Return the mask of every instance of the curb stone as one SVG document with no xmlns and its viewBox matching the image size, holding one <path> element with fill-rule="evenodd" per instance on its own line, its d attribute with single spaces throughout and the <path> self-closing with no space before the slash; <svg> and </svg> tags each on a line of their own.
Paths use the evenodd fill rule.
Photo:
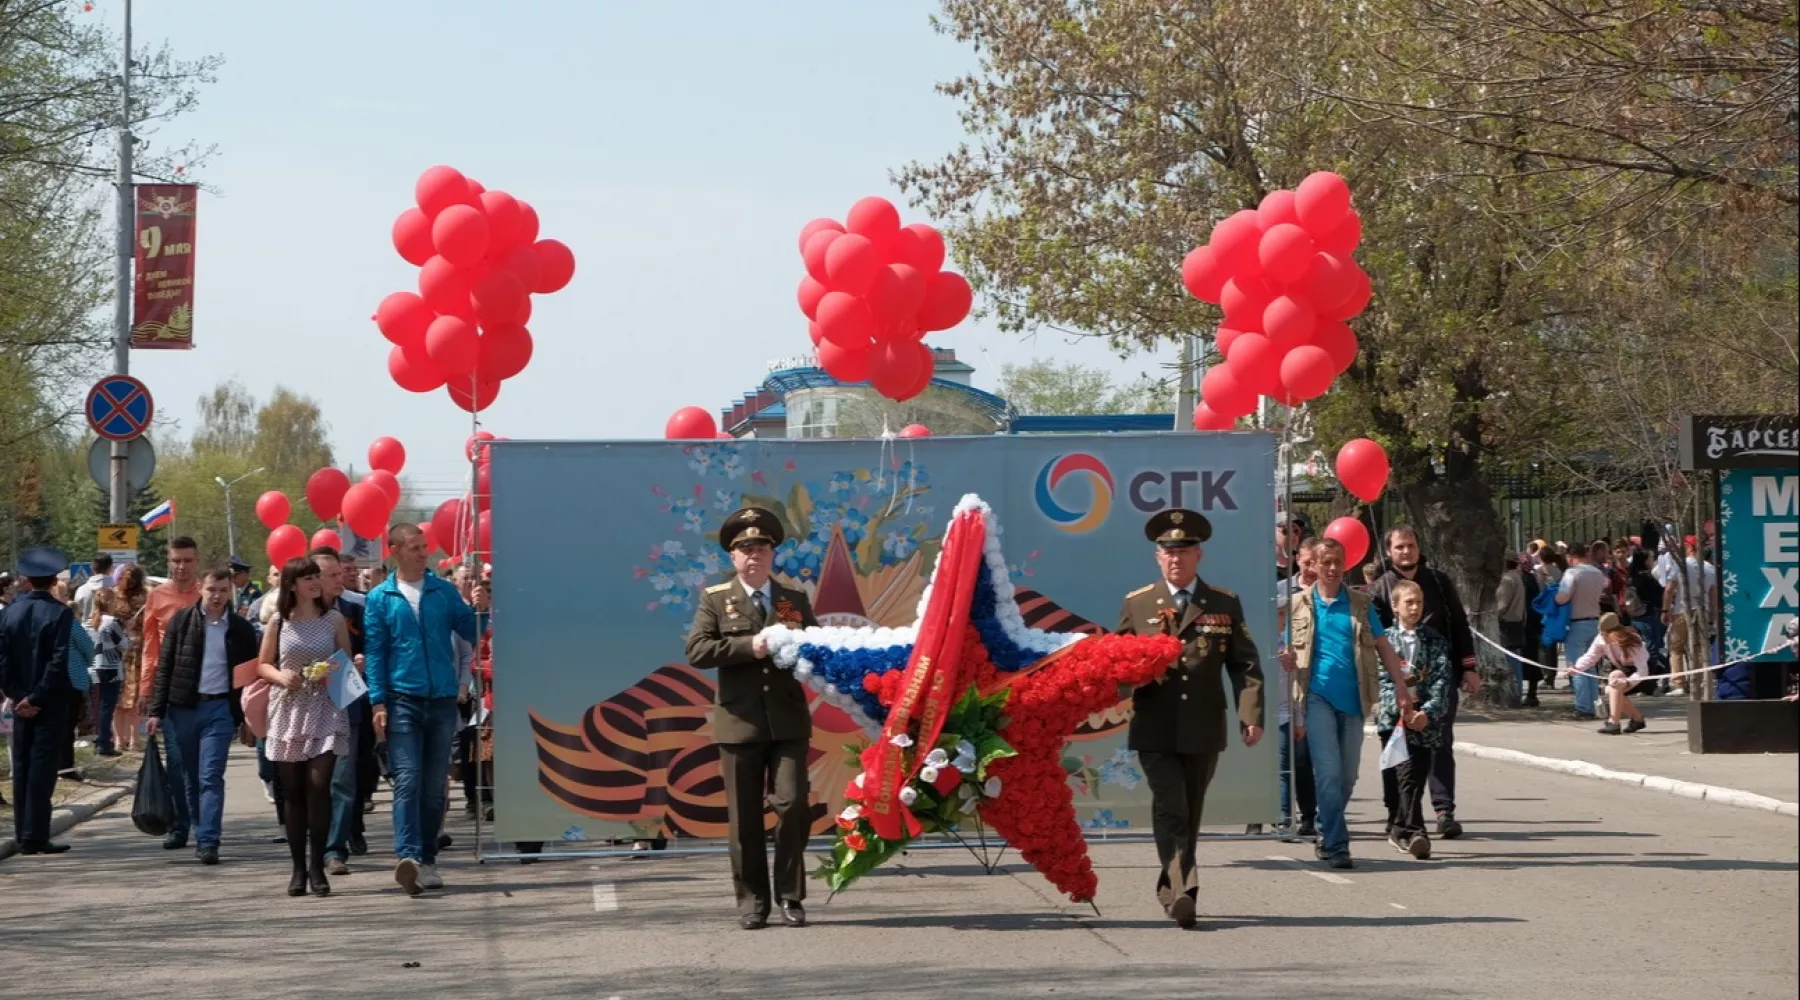
<svg viewBox="0 0 1800 1000">
<path fill-rule="evenodd" d="M 1742 790 L 1631 772 L 1614 771 L 1586 761 L 1544 757 L 1509 749 L 1459 741 L 1453 744 L 1455 752 L 1478 758 L 1508 762 L 1575 776 L 1632 785 L 1689 799 L 1800 817 L 1800 803 L 1786 802 L 1767 796 Z"/>
<path fill-rule="evenodd" d="M 116 804 L 135 791 L 135 777 L 95 795 L 58 806 L 53 811 L 49 835 L 54 838 Z M 10 837 L 0 841 L 0 860 L 8 859 L 17 853 L 17 842 Z"/>
</svg>

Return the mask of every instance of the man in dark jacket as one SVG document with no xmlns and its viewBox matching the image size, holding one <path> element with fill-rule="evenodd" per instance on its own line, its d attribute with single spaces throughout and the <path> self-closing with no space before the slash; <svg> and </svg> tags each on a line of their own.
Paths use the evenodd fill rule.
<svg viewBox="0 0 1800 1000">
<path fill-rule="evenodd" d="M 232 574 L 227 568 L 208 572 L 202 582 L 202 601 L 172 615 L 159 655 L 159 665 L 146 718 L 147 729 L 154 734 L 167 722 L 167 738 L 177 749 L 179 768 L 171 772 L 172 792 L 186 802 L 186 814 L 193 823 L 198 856 L 203 865 L 217 864 L 224 802 L 224 774 L 233 737 L 244 722 L 239 691 L 234 688 L 234 666 L 258 658 L 258 643 L 254 628 L 233 610 Z"/>
<path fill-rule="evenodd" d="M 1465 609 L 1449 576 L 1425 564 L 1416 530 L 1402 524 L 1390 530 L 1387 536 L 1388 569 L 1369 590 L 1385 627 L 1391 628 L 1395 621 L 1391 603 L 1391 588 L 1402 579 L 1417 582 L 1424 594 L 1425 613 L 1421 623 L 1448 639 L 1453 677 L 1449 707 L 1442 717 L 1443 751 L 1434 754 L 1431 793 L 1438 820 L 1438 836 L 1455 840 L 1464 830 L 1455 817 L 1455 763 L 1453 755 L 1454 724 L 1461 693 L 1474 693 L 1480 689 L 1481 681 L 1473 639 Z"/>
<path fill-rule="evenodd" d="M 49 841 L 52 795 L 56 781 L 59 748 L 67 732 L 67 714 L 75 708 L 68 661 L 73 614 L 51 595 L 57 576 L 69 563 L 58 550 L 34 547 L 21 554 L 18 573 L 31 583 L 31 590 L 16 597 L 0 615 L 0 693 L 14 705 L 15 718 L 12 736 L 15 837 L 21 854 L 55 854 L 67 851 L 69 846 Z"/>
</svg>

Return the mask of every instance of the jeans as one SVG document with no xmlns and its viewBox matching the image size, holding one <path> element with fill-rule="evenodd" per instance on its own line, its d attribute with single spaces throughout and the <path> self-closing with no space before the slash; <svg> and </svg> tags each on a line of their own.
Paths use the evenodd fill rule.
<svg viewBox="0 0 1800 1000">
<path fill-rule="evenodd" d="M 198 847 L 217 847 L 220 842 L 224 799 L 224 774 L 236 728 L 227 699 L 200 700 L 192 709 L 169 705 L 164 723 L 172 757 L 180 757 L 182 775 L 178 783 L 171 772 L 171 786 L 179 784 L 178 800 L 184 800 L 186 816 L 192 825 Z"/>
<path fill-rule="evenodd" d="M 1300 825 L 1309 825 L 1315 822 L 1317 813 L 1311 759 L 1307 740 L 1300 739 L 1293 742 L 1290 762 L 1290 724 L 1282 723 L 1278 726 L 1279 786 L 1281 825 L 1290 826 L 1293 817 L 1291 811 L 1297 807 Z"/>
<path fill-rule="evenodd" d="M 349 722 L 349 743 L 340 750 L 335 762 L 331 784 L 331 816 L 325 851 L 326 855 L 347 860 L 349 839 L 360 832 L 362 816 L 358 783 L 358 751 L 363 736 L 362 729 L 370 713 L 369 702 L 365 695 L 347 707 Z"/>
<path fill-rule="evenodd" d="M 1571 667 L 1587 652 L 1599 632 L 1597 620 L 1588 619 L 1571 622 L 1564 644 L 1564 663 Z M 1595 709 L 1599 688 L 1599 679 L 1587 674 L 1574 673 L 1571 677 L 1571 685 L 1574 697 L 1574 711 L 1591 716 L 1596 714 Z"/>
<path fill-rule="evenodd" d="M 102 680 L 97 683 L 98 703 L 95 743 L 102 750 L 111 751 L 115 749 L 113 731 L 113 724 L 123 682 L 116 675 L 110 680 Z"/>
<path fill-rule="evenodd" d="M 455 733 L 459 719 L 455 697 L 430 699 L 394 694 L 387 704 L 386 732 L 393 787 L 393 819 L 396 857 L 434 865 L 446 802 L 446 785 Z"/>
<path fill-rule="evenodd" d="M 169 839 L 185 842 L 189 836 L 193 822 L 193 817 L 189 809 L 185 763 L 177 733 L 170 723 L 170 719 L 165 716 L 161 742 L 165 753 L 165 769 L 174 818 L 167 835 Z M 175 710 L 171 705 L 168 711 L 172 715 Z"/>
<path fill-rule="evenodd" d="M 1345 813 L 1357 779 L 1364 736 L 1362 715 L 1341 713 L 1324 698 L 1314 694 L 1307 701 L 1305 726 L 1318 810 L 1318 824 L 1323 852 L 1330 854 L 1348 851 L 1349 835 Z"/>
</svg>

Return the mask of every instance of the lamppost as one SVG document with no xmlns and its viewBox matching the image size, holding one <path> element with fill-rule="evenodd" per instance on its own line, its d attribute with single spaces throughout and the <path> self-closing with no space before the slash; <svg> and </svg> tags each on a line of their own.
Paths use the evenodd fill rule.
<svg viewBox="0 0 1800 1000">
<path fill-rule="evenodd" d="M 224 489 L 227 520 L 229 557 L 238 558 L 238 552 L 235 540 L 235 515 L 231 497 L 231 491 L 233 486 L 242 481 L 265 471 L 263 467 L 259 467 L 228 482 L 222 477 L 215 477 L 215 481 Z"/>
</svg>

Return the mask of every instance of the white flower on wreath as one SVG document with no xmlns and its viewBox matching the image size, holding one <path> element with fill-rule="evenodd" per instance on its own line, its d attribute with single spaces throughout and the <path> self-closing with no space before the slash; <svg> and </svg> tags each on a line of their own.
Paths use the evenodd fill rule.
<svg viewBox="0 0 1800 1000">
<path fill-rule="evenodd" d="M 996 798 L 1001 794 L 1002 788 L 1002 784 L 1001 779 L 997 776 L 990 776 L 982 786 L 982 794 L 988 798 Z"/>
<path fill-rule="evenodd" d="M 901 789 L 899 794 L 899 798 L 903 805 L 910 807 L 916 802 L 919 793 L 915 788 L 909 785 Z"/>
<path fill-rule="evenodd" d="M 839 815 L 839 819 L 847 823 L 853 823 L 857 821 L 862 813 L 862 809 L 860 805 L 852 803 L 845 808 Z"/>
<path fill-rule="evenodd" d="M 904 749 L 912 746 L 914 741 L 909 734 L 903 732 L 894 735 L 889 739 L 890 744 L 896 747 Z"/>
<path fill-rule="evenodd" d="M 940 771 L 938 767 L 928 765 L 921 770 L 919 774 L 919 780 L 929 785 L 934 784 L 938 779 L 940 775 Z"/>
<path fill-rule="evenodd" d="M 949 754 L 942 748 L 934 748 L 927 756 L 924 762 L 927 767 L 940 768 L 947 764 L 949 760 Z"/>
</svg>

